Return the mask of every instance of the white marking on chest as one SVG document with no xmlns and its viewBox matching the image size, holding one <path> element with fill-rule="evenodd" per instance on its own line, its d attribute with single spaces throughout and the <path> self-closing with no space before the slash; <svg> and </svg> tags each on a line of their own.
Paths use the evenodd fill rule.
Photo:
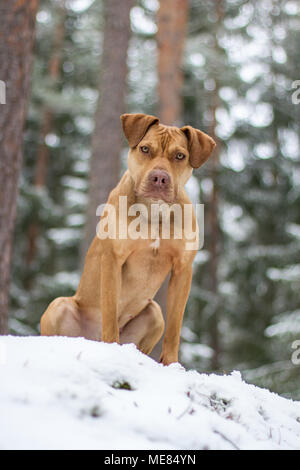
<svg viewBox="0 0 300 470">
<path fill-rule="evenodd" d="M 155 239 L 150 245 L 150 246 L 155 252 L 159 249 L 160 243 L 160 239 L 159 237 Z"/>
</svg>

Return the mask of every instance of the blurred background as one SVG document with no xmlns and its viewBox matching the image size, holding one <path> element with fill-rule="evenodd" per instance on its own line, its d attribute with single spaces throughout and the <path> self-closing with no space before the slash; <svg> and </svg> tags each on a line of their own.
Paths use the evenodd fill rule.
<svg viewBox="0 0 300 470">
<path fill-rule="evenodd" d="M 292 363 L 292 343 L 300 337 L 300 153 L 299 149 L 300 105 L 293 97 L 293 82 L 300 78 L 300 5 L 298 1 L 264 0 L 189 0 L 41 0 L 36 15 L 36 37 L 31 75 L 31 91 L 27 113 L 23 162 L 20 174 L 16 225 L 14 234 L 10 294 L 9 330 L 12 335 L 37 335 L 41 314 L 55 297 L 73 295 L 78 284 L 85 252 L 96 227 L 95 210 L 118 180 L 126 166 L 127 144 L 121 133 L 119 117 L 123 112 L 139 112 L 158 115 L 164 124 L 189 124 L 212 135 L 219 144 L 213 156 L 200 170 L 195 171 L 187 187 L 193 201 L 205 204 L 205 244 L 195 259 L 193 284 L 184 320 L 180 357 L 185 366 L 203 372 L 229 373 L 238 369 L 247 381 L 295 399 L 300 399 L 300 366 Z"/>
</svg>

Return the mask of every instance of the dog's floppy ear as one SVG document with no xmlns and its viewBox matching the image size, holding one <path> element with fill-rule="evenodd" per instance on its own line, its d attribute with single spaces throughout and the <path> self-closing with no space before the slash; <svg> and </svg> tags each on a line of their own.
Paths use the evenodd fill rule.
<svg viewBox="0 0 300 470">
<path fill-rule="evenodd" d="M 128 142 L 130 147 L 135 148 L 145 135 L 149 128 L 154 124 L 159 123 L 159 119 L 155 116 L 147 115 L 139 113 L 140 114 L 125 114 L 121 115 L 121 120 L 124 134 Z"/>
<path fill-rule="evenodd" d="M 190 126 L 185 126 L 180 129 L 185 133 L 188 140 L 188 144 L 190 156 L 190 165 L 194 168 L 199 168 L 209 157 L 214 149 L 216 145 L 215 141 L 209 136 L 203 132 Z"/>
</svg>

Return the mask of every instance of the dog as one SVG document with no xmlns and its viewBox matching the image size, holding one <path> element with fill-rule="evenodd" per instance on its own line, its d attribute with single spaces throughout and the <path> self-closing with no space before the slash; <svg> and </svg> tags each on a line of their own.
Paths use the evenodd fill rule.
<svg viewBox="0 0 300 470">
<path fill-rule="evenodd" d="M 80 283 L 74 297 L 58 297 L 49 306 L 43 315 L 40 322 L 41 335 L 51 336 L 56 335 L 85 338 L 110 343 L 134 343 L 141 352 L 149 354 L 165 332 L 160 360 L 165 366 L 177 361 L 182 321 L 192 279 L 192 263 L 198 248 L 186 249 L 189 236 L 184 233 L 181 238 L 175 235 L 175 214 L 169 211 L 170 236 L 163 238 L 162 233 L 163 216 L 158 212 L 156 230 L 145 237 L 128 236 L 129 226 L 135 220 L 130 209 L 136 204 L 150 210 L 153 205 L 170 207 L 175 203 L 180 209 L 192 204 L 184 188 L 194 168 L 199 168 L 210 156 L 215 146 L 214 140 L 203 132 L 190 126 L 179 127 L 162 125 L 157 117 L 143 114 L 122 114 L 121 121 L 124 133 L 129 145 L 128 168 L 117 186 L 111 191 L 99 224 L 104 220 L 109 208 L 113 208 L 115 218 L 120 223 L 113 222 L 113 236 L 95 236 L 87 253 Z M 168 285 L 166 327 L 160 306 L 153 299 L 169 272 L 170 278 Z M 191 217 L 193 229 L 199 230 L 194 210 Z M 126 201 L 125 215 L 121 213 L 120 201 Z M 145 223 L 146 229 L 153 221 L 153 213 Z"/>
</svg>

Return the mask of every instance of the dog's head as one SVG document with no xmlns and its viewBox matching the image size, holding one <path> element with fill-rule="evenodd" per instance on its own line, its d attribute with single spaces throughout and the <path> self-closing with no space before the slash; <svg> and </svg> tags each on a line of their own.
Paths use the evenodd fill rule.
<svg viewBox="0 0 300 470">
<path fill-rule="evenodd" d="M 135 185 L 136 195 L 153 200 L 162 200 L 168 203 L 175 202 L 179 191 L 185 184 L 191 175 L 193 168 L 199 168 L 209 157 L 215 146 L 214 140 L 203 132 L 190 126 L 185 126 L 181 128 L 162 125 L 157 117 L 143 114 L 123 114 L 121 118 L 124 134 L 128 141 L 130 149 L 128 157 L 128 168 Z"/>
</svg>

